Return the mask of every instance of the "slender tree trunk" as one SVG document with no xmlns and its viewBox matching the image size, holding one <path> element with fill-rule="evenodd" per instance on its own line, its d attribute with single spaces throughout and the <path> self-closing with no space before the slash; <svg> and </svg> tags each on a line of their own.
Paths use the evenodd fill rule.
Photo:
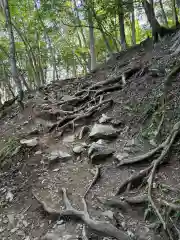
<svg viewBox="0 0 180 240">
<path fill-rule="evenodd" d="M 23 97 L 23 91 L 21 82 L 19 77 L 18 74 L 16 62 L 16 53 L 15 44 L 14 35 L 12 27 L 11 18 L 9 7 L 8 0 L 4 0 L 4 8 L 6 20 L 7 27 L 8 31 L 9 39 L 10 57 L 10 61 L 12 77 L 15 84 L 18 90 L 19 99 L 19 103 L 20 101 L 22 107 L 23 107 L 22 103 Z"/>
<path fill-rule="evenodd" d="M 173 17 L 173 21 L 176 26 L 178 26 L 179 23 L 178 18 L 178 17 L 176 9 L 176 0 L 172 0 L 172 11 Z"/>
<path fill-rule="evenodd" d="M 101 33 L 105 43 L 106 47 L 106 48 L 108 52 L 111 56 L 113 55 L 112 52 L 112 50 L 108 40 L 105 33 L 100 20 L 97 15 L 95 10 L 94 7 L 91 7 L 92 14 L 96 21 L 98 25 L 98 27 Z"/>
<path fill-rule="evenodd" d="M 91 10 L 90 5 L 91 4 L 93 3 L 86 0 L 85 2 L 87 9 L 87 15 L 89 30 L 89 42 L 90 48 L 89 46 L 90 50 L 90 61 L 91 59 L 90 65 L 90 69 L 93 70 L 95 69 L 96 65 L 96 59 L 95 46 L 94 29 L 93 19 Z"/>
<path fill-rule="evenodd" d="M 153 0 L 151 0 L 149 3 L 147 0 L 143 0 L 142 3 L 149 22 L 152 29 L 152 34 L 154 42 L 157 42 L 158 40 L 158 34 L 160 33 L 161 29 L 161 27 L 155 16 L 155 14 L 153 6 Z"/>
<path fill-rule="evenodd" d="M 122 0 L 118 0 L 118 15 L 119 23 L 120 37 L 120 41 L 122 50 L 125 50 L 127 46 L 126 43 L 125 31 L 124 22 L 124 12 L 123 7 Z"/>
<path fill-rule="evenodd" d="M 134 5 L 133 0 L 132 2 L 132 8 L 131 17 L 131 21 L 132 35 L 132 45 L 135 45 L 136 43 L 136 33 L 135 20 Z"/>
<path fill-rule="evenodd" d="M 163 20 L 165 26 L 168 27 L 168 23 L 165 11 L 163 5 L 162 0 L 159 0 L 159 2 L 162 14 Z"/>
</svg>

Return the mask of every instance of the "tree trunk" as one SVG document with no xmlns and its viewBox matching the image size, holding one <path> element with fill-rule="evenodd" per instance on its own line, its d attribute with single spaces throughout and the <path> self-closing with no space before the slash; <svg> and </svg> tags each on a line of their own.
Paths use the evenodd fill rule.
<svg viewBox="0 0 180 240">
<path fill-rule="evenodd" d="M 91 9 L 93 16 L 95 19 L 98 25 L 98 27 L 101 33 L 105 43 L 106 47 L 106 48 L 108 52 L 111 56 L 113 55 L 112 52 L 112 50 L 108 40 L 105 33 L 100 20 L 97 15 L 95 10 L 94 7 L 91 7 Z"/>
<path fill-rule="evenodd" d="M 16 53 L 15 44 L 14 35 L 12 27 L 11 18 L 9 7 L 8 0 L 4 0 L 3 2 L 4 4 L 4 8 L 6 20 L 7 27 L 9 39 L 10 61 L 11 71 L 13 80 L 17 88 L 19 97 L 19 101 L 22 105 L 23 95 L 23 91 L 21 82 L 19 77 L 18 74 L 16 62 Z"/>
<path fill-rule="evenodd" d="M 153 41 L 156 42 L 158 41 L 158 35 L 163 36 L 164 28 L 160 26 L 160 25 L 155 16 L 155 14 L 153 6 L 153 0 L 149 3 L 147 0 L 143 0 L 142 3 L 143 6 L 149 22 L 152 29 L 152 31 Z"/>
<path fill-rule="evenodd" d="M 172 0 L 172 10 L 173 18 L 173 22 L 177 27 L 179 24 L 178 17 L 176 9 L 176 0 Z"/>
<path fill-rule="evenodd" d="M 125 31 L 124 22 L 124 12 L 123 7 L 122 0 L 119 0 L 118 3 L 118 15 L 119 23 L 120 37 L 120 41 L 122 50 L 125 50 L 127 46 L 126 43 Z"/>
<path fill-rule="evenodd" d="M 135 20 L 134 5 L 133 0 L 132 2 L 132 8 L 131 17 L 131 21 L 132 35 L 132 45 L 135 45 L 136 43 L 136 33 Z"/>
<path fill-rule="evenodd" d="M 164 8 L 163 5 L 162 0 L 159 0 L 161 10 L 164 24 L 167 28 L 168 27 L 168 23 L 165 11 L 164 12 Z"/>
<path fill-rule="evenodd" d="M 88 10 L 88 17 L 89 33 L 89 37 L 90 47 L 90 51 L 91 67 L 91 71 L 93 71 L 95 69 L 96 65 L 96 60 L 95 45 L 94 30 L 94 26 L 93 22 L 92 13 L 90 8 L 87 4 Z"/>
</svg>

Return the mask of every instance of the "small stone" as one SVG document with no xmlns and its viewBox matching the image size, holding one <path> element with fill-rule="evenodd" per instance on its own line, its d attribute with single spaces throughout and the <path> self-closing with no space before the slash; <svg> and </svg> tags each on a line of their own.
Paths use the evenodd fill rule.
<svg viewBox="0 0 180 240">
<path fill-rule="evenodd" d="M 22 221 L 22 222 L 25 228 L 26 227 L 29 225 L 27 221 L 25 220 Z"/>
<path fill-rule="evenodd" d="M 116 137 L 117 137 L 117 130 L 110 125 L 95 124 L 92 129 L 90 133 L 89 137 L 93 139 L 110 139 Z"/>
<path fill-rule="evenodd" d="M 61 169 L 57 168 L 52 170 L 54 171 L 52 172 L 57 172 Z"/>
<path fill-rule="evenodd" d="M 8 191 L 6 195 L 6 200 L 10 202 L 14 201 L 13 200 L 14 196 L 12 193 L 12 192 Z"/>
<path fill-rule="evenodd" d="M 118 152 L 120 153 L 115 153 L 114 156 L 118 161 L 122 161 L 123 159 L 128 157 L 130 155 L 126 152 Z"/>
<path fill-rule="evenodd" d="M 78 137 L 80 140 L 84 138 L 83 137 L 89 132 L 89 127 L 87 126 L 83 126 L 80 131 L 79 133 L 79 137 Z"/>
<path fill-rule="evenodd" d="M 100 124 L 109 122 L 112 118 L 107 116 L 106 114 L 102 114 L 101 119 L 100 117 L 99 122 Z"/>
<path fill-rule="evenodd" d="M 96 142 L 93 142 L 90 147 L 88 151 L 88 155 L 92 162 L 93 163 L 95 163 L 102 160 L 106 160 L 104 159 L 112 155 L 114 151 L 114 149 L 110 148 L 109 148 L 107 144 L 100 144 Z"/>
<path fill-rule="evenodd" d="M 25 125 L 26 125 L 30 122 L 26 121 L 22 124 Z"/>
<path fill-rule="evenodd" d="M 40 151 L 36 151 L 35 154 L 36 155 L 41 155 L 42 153 L 42 151 L 38 150 Z"/>
<path fill-rule="evenodd" d="M 65 136 L 63 139 L 63 142 L 66 143 L 70 143 L 74 142 L 75 138 L 75 136 L 73 135 L 67 135 L 69 136 Z"/>
<path fill-rule="evenodd" d="M 12 230 L 11 228 L 11 233 L 15 233 L 18 229 L 19 228 L 13 228 Z"/>
<path fill-rule="evenodd" d="M 127 233 L 129 237 L 133 239 L 135 236 L 133 232 L 129 230 L 127 230 Z"/>
<path fill-rule="evenodd" d="M 103 211 L 102 215 L 107 217 L 112 220 L 113 220 L 114 216 L 114 213 L 112 211 L 108 210 L 104 212 Z"/>
<path fill-rule="evenodd" d="M 64 222 L 63 220 L 60 220 L 56 222 L 57 225 L 61 225 L 65 223 Z"/>
<path fill-rule="evenodd" d="M 59 150 L 56 150 L 52 151 L 48 157 L 49 161 L 52 162 L 53 162 L 57 160 L 67 160 L 71 159 L 71 155 L 67 152 Z"/>
<path fill-rule="evenodd" d="M 77 146 L 74 146 L 73 151 L 74 153 L 79 154 L 84 150 L 83 146 L 79 145 L 75 145 Z"/>
<path fill-rule="evenodd" d="M 5 228 L 0 227 L 0 233 L 4 232 Z"/>
<path fill-rule="evenodd" d="M 25 146 L 32 147 L 37 146 L 38 142 L 38 139 L 37 138 L 34 138 L 30 139 L 24 139 L 20 140 L 20 143 L 23 145 L 27 145 Z"/>
<path fill-rule="evenodd" d="M 7 217 L 10 225 L 14 227 L 15 223 L 14 214 L 8 214 Z"/>
<path fill-rule="evenodd" d="M 23 231 L 19 230 L 18 230 L 16 234 L 19 236 L 25 236 L 25 233 Z"/>
<path fill-rule="evenodd" d="M 5 218 L 3 221 L 4 224 L 7 224 L 8 222 L 7 218 L 6 220 Z"/>
</svg>

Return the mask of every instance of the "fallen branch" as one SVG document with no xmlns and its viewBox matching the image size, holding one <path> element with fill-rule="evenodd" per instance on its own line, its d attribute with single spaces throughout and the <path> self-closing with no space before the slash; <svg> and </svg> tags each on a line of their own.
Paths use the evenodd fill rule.
<svg viewBox="0 0 180 240">
<path fill-rule="evenodd" d="M 56 210 L 55 210 L 51 208 L 45 203 L 41 200 L 35 195 L 34 195 L 38 202 L 43 206 L 44 210 L 50 214 L 55 214 L 59 215 L 59 217 L 66 220 L 68 218 L 73 218 L 81 221 L 94 232 L 99 235 L 101 236 L 112 237 L 118 240 L 130 240 L 130 239 L 127 234 L 113 226 L 112 224 L 105 222 L 101 221 L 97 221 L 90 218 L 87 208 L 87 206 L 86 202 L 84 198 L 82 200 L 84 207 L 84 211 L 77 210 L 73 208 L 67 196 L 67 193 L 65 188 L 62 189 L 63 196 L 63 200 L 66 208 L 64 211 Z"/>
<path fill-rule="evenodd" d="M 91 183 L 87 189 L 84 195 L 84 197 L 85 199 L 90 190 L 96 183 L 100 177 L 101 175 L 100 171 L 100 167 L 96 167 L 96 172 L 94 177 Z"/>
</svg>

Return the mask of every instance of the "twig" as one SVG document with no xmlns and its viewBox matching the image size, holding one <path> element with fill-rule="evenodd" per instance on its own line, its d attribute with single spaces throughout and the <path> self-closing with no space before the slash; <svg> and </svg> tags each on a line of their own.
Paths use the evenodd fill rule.
<svg viewBox="0 0 180 240">
<path fill-rule="evenodd" d="M 100 171 L 100 167 L 96 167 L 96 172 L 94 177 L 91 183 L 87 189 L 84 195 L 84 197 L 85 199 L 90 190 L 96 183 L 98 179 L 99 179 L 101 175 Z"/>
</svg>

